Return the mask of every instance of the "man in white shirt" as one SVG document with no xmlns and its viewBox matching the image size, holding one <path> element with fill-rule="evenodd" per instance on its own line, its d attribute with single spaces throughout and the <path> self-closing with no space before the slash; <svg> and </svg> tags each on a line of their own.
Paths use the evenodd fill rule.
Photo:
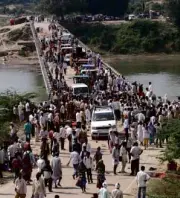
<svg viewBox="0 0 180 198">
<path fill-rule="evenodd" d="M 67 136 L 66 133 L 65 125 L 61 125 L 63 126 L 60 128 L 60 137 L 61 149 L 64 150 L 65 150 L 64 145 L 66 137 Z"/>
<path fill-rule="evenodd" d="M 40 172 L 40 174 L 45 165 L 45 159 L 44 161 L 43 156 L 41 156 L 37 161 L 38 172 Z"/>
<path fill-rule="evenodd" d="M 78 175 L 78 167 L 81 160 L 81 158 L 79 154 L 76 150 L 75 148 L 73 152 L 71 152 L 69 162 L 67 163 L 67 167 L 69 165 L 70 161 L 72 162 L 74 170 L 74 172 L 72 176 L 73 176 L 73 178 L 74 180 L 76 176 L 77 179 Z"/>
<path fill-rule="evenodd" d="M 76 114 L 76 122 L 77 128 L 81 128 L 81 123 L 82 119 L 81 121 L 81 115 L 79 109 Z"/>
<path fill-rule="evenodd" d="M 87 107 L 86 106 L 85 114 L 86 118 L 86 122 L 87 128 L 89 128 L 91 119 L 91 113 L 89 108 Z"/>
<path fill-rule="evenodd" d="M 138 187 L 138 198 L 145 198 L 146 196 L 146 183 L 150 178 L 150 177 L 147 173 L 143 172 L 145 171 L 145 167 L 143 166 L 141 166 L 141 171 L 138 172 L 136 178 L 137 183 Z"/>
<path fill-rule="evenodd" d="M 19 173 L 19 177 L 15 180 L 15 188 L 16 196 L 15 197 L 21 198 L 25 198 L 26 197 L 27 189 L 26 182 L 22 177 L 21 173 Z"/>
<path fill-rule="evenodd" d="M 138 148 L 138 144 L 136 141 L 133 145 L 133 147 L 132 147 L 130 152 L 131 156 L 131 173 L 130 175 L 138 174 L 136 173 L 139 172 L 139 163 L 140 155 L 141 155 L 143 151 L 139 146 Z"/>
<path fill-rule="evenodd" d="M 87 173 L 88 183 L 93 183 L 92 175 L 93 161 L 92 157 L 91 157 L 89 152 L 87 152 L 85 157 L 83 158 L 83 162 L 87 170 Z"/>
</svg>

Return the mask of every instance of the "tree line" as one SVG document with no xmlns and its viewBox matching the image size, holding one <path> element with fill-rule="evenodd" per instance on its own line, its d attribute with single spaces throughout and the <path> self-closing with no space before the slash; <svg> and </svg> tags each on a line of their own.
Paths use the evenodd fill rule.
<svg viewBox="0 0 180 198">
<path fill-rule="evenodd" d="M 89 13 L 94 15 L 97 14 L 102 14 L 110 16 L 123 16 L 126 11 L 128 7 L 129 0 L 40 0 L 39 7 L 40 10 L 44 12 L 49 14 L 53 14 L 59 17 L 60 16 L 62 16 L 66 14 L 75 13 Z"/>
</svg>

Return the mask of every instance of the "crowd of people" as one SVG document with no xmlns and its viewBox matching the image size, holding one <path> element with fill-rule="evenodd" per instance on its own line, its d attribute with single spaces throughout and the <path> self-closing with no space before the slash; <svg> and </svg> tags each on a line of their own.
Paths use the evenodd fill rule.
<svg viewBox="0 0 180 198">
<path fill-rule="evenodd" d="M 144 90 L 143 85 L 136 82 L 130 83 L 122 75 L 116 76 L 111 70 L 102 67 L 101 57 L 90 52 L 85 55 L 89 62 L 95 61 L 94 63 L 98 69 L 96 79 L 93 83 L 91 94 L 87 97 L 77 96 L 73 96 L 66 81 L 67 68 L 69 67 L 64 61 L 65 52 L 61 54 L 61 36 L 63 30 L 53 23 L 49 27 L 50 35 L 41 37 L 42 51 L 45 63 L 49 67 L 48 74 L 52 87 L 50 101 L 45 101 L 36 106 L 32 105 L 30 101 L 21 102 L 13 108 L 14 115 L 21 123 L 25 122 L 24 129 L 25 141 L 18 135 L 15 124 L 11 122 L 10 127 L 11 143 L 1 148 L 0 153 L 0 170 L 2 176 L 3 167 L 14 172 L 14 178 L 16 198 L 25 198 L 27 191 L 26 185 L 32 183 L 32 194 L 34 198 L 42 198 L 46 196 L 46 185 L 51 193 L 52 189 L 60 187 L 63 174 L 60 154 L 68 141 L 68 147 L 70 155 L 68 166 L 71 161 L 74 171 L 72 176 L 76 181 L 76 186 L 80 187 L 85 194 L 86 190 L 86 183 L 94 183 L 92 175 L 93 171 L 97 172 L 97 188 L 100 189 L 99 194 L 100 198 L 105 198 L 109 197 L 109 193 L 107 189 L 106 172 L 106 165 L 103 160 L 103 154 L 100 145 L 94 154 L 93 152 L 88 137 L 92 111 L 95 105 L 104 106 L 111 106 L 114 110 L 115 115 L 117 122 L 122 124 L 122 131 L 115 131 L 113 128 L 110 128 L 107 142 L 110 155 L 112 155 L 113 167 L 113 173 L 117 176 L 117 169 L 121 161 L 121 168 L 120 173 L 125 173 L 127 163 L 131 163 L 131 171 L 130 175 L 137 175 L 138 189 L 138 198 L 145 197 L 146 189 L 146 182 L 150 178 L 144 171 L 146 167 L 142 166 L 139 172 L 140 155 L 143 153 L 142 145 L 147 150 L 149 145 L 154 145 L 158 147 L 162 147 L 165 140 L 161 136 L 161 128 L 163 123 L 166 119 L 179 118 L 179 103 L 174 101 L 170 102 L 167 97 L 161 98 L 157 98 L 153 90 L 153 85 L 149 81 L 149 86 Z M 111 198 L 122 198 L 123 194 L 120 189 L 120 185 L 118 182 L 111 194 Z M 41 142 L 40 148 L 40 152 L 35 154 L 31 147 L 31 140 L 37 142 Z M 70 66 L 76 70 L 78 58 L 71 57 Z M 34 167 L 38 167 L 36 177 L 32 182 L 31 175 Z M 68 41 L 74 46 L 75 39 Z M 122 140 L 119 135 L 120 132 L 125 136 Z M 166 141 L 169 141 L 167 136 Z"/>
</svg>

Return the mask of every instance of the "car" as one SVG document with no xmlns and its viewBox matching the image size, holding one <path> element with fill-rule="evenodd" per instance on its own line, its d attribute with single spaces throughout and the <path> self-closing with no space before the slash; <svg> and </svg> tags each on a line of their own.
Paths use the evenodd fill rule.
<svg viewBox="0 0 180 198">
<path fill-rule="evenodd" d="M 108 137 L 109 131 L 110 128 L 115 129 L 113 130 L 117 131 L 117 123 L 115 118 L 114 109 L 113 111 L 112 107 L 106 106 L 102 106 L 100 107 L 96 107 L 93 109 L 91 123 L 91 129 L 90 127 L 91 132 L 91 136 L 92 140 L 96 139 L 97 138 L 104 137 Z"/>
<path fill-rule="evenodd" d="M 83 83 L 79 83 L 75 84 L 72 84 L 70 87 L 70 88 L 72 91 L 73 96 L 82 96 L 87 97 L 89 94 L 89 90 L 87 85 Z"/>
</svg>

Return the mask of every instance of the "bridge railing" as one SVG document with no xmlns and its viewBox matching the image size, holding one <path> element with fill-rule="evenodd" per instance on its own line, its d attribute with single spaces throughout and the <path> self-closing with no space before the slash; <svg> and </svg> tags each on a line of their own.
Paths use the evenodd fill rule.
<svg viewBox="0 0 180 198">
<path fill-rule="evenodd" d="M 33 22 L 30 22 L 30 25 L 33 36 L 36 49 L 40 65 L 41 70 L 43 77 L 44 82 L 47 94 L 49 95 L 51 89 L 51 85 L 48 75 L 47 70 L 48 72 L 48 66 L 46 62 L 44 60 L 42 54 L 41 44 L 36 32 L 35 27 Z"/>
</svg>

